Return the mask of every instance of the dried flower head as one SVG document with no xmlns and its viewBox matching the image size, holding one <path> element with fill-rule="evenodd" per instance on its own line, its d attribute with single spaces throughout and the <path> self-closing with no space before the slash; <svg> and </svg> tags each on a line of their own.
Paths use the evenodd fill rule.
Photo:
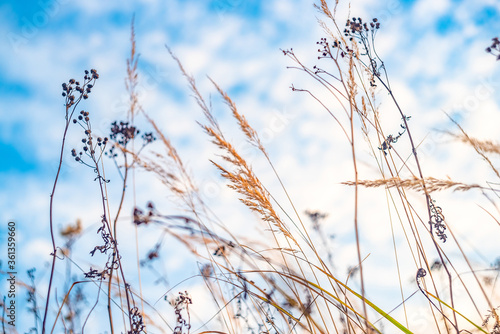
<svg viewBox="0 0 500 334">
<path fill-rule="evenodd" d="M 111 129 L 110 138 L 114 140 L 121 145 L 126 146 L 129 141 L 135 138 L 136 135 L 139 134 L 139 130 L 135 126 L 129 125 L 129 122 L 118 122 L 114 121 L 111 125 L 112 125 Z"/>
<path fill-rule="evenodd" d="M 91 76 L 88 75 L 89 71 L 85 69 L 85 74 L 83 84 L 80 86 L 80 82 L 73 79 L 68 80 L 68 83 L 62 83 L 62 96 L 66 98 L 66 102 L 65 104 L 67 108 L 74 106 L 82 99 L 87 99 L 89 94 L 91 93 L 91 89 L 95 83 L 99 76 L 95 70 L 90 70 L 93 71 Z M 83 87 L 88 87 L 85 91 Z"/>
<path fill-rule="evenodd" d="M 487 49 L 486 47 L 486 52 L 496 56 L 496 60 L 500 60 L 500 41 L 498 37 L 496 37 L 492 39 L 492 43 Z"/>
</svg>

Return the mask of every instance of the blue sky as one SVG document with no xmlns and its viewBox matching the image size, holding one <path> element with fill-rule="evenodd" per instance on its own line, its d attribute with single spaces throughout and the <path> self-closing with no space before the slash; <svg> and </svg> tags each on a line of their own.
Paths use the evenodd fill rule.
<svg viewBox="0 0 500 334">
<path fill-rule="evenodd" d="M 41 287 L 46 284 L 47 270 L 44 263 L 49 261 L 48 204 L 60 143 L 64 109 L 60 85 L 72 77 L 81 78 L 85 69 L 96 68 L 101 76 L 90 98 L 82 107 L 96 115 L 96 131 L 106 134 L 112 121 L 122 117 L 126 103 L 124 80 L 129 47 L 130 23 L 134 14 L 137 46 L 140 55 L 141 97 L 144 108 L 159 122 L 191 166 L 193 173 L 202 175 L 207 190 L 215 183 L 216 191 L 207 191 L 212 200 L 230 197 L 229 193 L 217 185 L 217 175 L 208 164 L 201 164 L 198 160 L 212 158 L 214 154 L 195 122 L 203 118 L 191 97 L 186 84 L 164 46 L 168 45 L 198 81 L 201 93 L 216 100 L 216 94 L 206 77 L 210 76 L 228 92 L 257 129 L 268 130 L 275 119 L 286 119 L 284 127 L 268 133 L 268 148 L 301 206 L 301 210 L 312 208 L 350 218 L 348 208 L 334 209 L 343 197 L 340 182 L 351 178 L 349 160 L 338 162 L 344 153 L 335 153 L 332 146 L 341 138 L 322 110 L 303 96 L 290 92 L 289 85 L 307 83 L 301 73 L 285 68 L 292 65 L 279 50 L 292 47 L 308 64 L 314 64 L 316 56 L 316 41 L 325 35 L 315 19 L 321 16 L 308 1 L 271 0 L 267 1 L 219 0 L 210 1 L 144 0 L 125 1 L 5 1 L 0 2 L 0 152 L 0 217 L 2 224 L 10 220 L 17 221 L 19 237 L 19 264 L 24 270 L 37 265 Z M 397 95 L 415 125 L 415 134 L 428 148 L 423 154 L 429 174 L 482 183 L 491 176 L 485 167 L 474 165 L 463 155 L 460 146 L 444 147 L 447 141 L 432 131 L 451 127 L 442 110 L 454 114 L 473 135 L 497 140 L 500 121 L 500 62 L 484 52 L 493 37 L 500 35 L 500 6 L 496 0 L 466 1 L 439 0 L 405 1 L 390 0 L 386 1 L 364 0 L 352 3 L 351 14 L 368 18 L 379 17 L 383 25 L 377 36 L 378 46 Z M 82 218 L 84 225 L 91 230 L 99 207 L 87 198 L 95 189 L 91 175 L 68 157 L 68 147 L 59 192 L 57 226 Z M 160 185 L 145 186 L 139 200 L 145 203 L 151 194 L 167 202 Z M 190 270 L 172 259 L 173 282 Z M 230 127 L 230 117 L 222 106 L 214 109 L 224 126 Z M 337 229 L 336 234 L 352 241 L 351 226 Z M 347 14 L 347 4 L 341 1 L 338 16 L 342 23 Z M 462 231 L 474 242 L 481 238 L 465 226 Z M 69 138 L 69 145 L 76 145 L 79 140 L 77 132 Z M 315 190 L 319 179 L 326 187 L 320 191 Z M 495 258 L 488 247 L 486 259 Z M 456 199 L 465 202 L 471 199 L 461 195 Z M 449 213 L 457 218 L 464 213 Z M 387 240 L 381 234 L 376 240 Z M 368 168 L 365 179 L 371 175 Z M 445 171 L 440 167 L 448 163 Z"/>
</svg>

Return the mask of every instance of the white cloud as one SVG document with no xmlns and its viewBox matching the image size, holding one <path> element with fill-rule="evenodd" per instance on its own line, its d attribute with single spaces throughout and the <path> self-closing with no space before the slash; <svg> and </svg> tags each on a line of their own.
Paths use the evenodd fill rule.
<svg viewBox="0 0 500 334">
<path fill-rule="evenodd" d="M 424 0 L 416 3 L 412 10 L 411 16 L 412 20 L 417 27 L 421 27 L 433 25 L 437 19 L 441 16 L 449 13 L 452 6 L 452 2 L 448 0 L 435 1 L 431 0 Z"/>
</svg>

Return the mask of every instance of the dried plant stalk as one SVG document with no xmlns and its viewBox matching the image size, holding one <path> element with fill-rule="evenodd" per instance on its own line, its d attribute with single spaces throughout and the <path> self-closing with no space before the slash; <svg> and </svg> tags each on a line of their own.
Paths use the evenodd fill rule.
<svg viewBox="0 0 500 334">
<path fill-rule="evenodd" d="M 398 177 L 393 177 L 393 178 L 373 180 L 360 180 L 356 183 L 361 186 L 369 188 L 380 187 L 388 187 L 386 188 L 401 187 L 407 189 L 415 190 L 419 192 L 424 192 L 424 187 L 423 185 L 424 181 L 428 192 L 431 193 L 436 191 L 440 191 L 448 189 L 453 189 L 453 191 L 467 191 L 473 189 L 481 189 L 485 188 L 477 184 L 468 184 L 457 182 L 450 180 L 443 180 L 432 177 L 427 177 L 422 180 L 416 177 L 406 179 L 402 179 Z M 342 182 L 342 184 L 350 186 L 354 186 L 356 182 L 350 181 Z"/>
</svg>

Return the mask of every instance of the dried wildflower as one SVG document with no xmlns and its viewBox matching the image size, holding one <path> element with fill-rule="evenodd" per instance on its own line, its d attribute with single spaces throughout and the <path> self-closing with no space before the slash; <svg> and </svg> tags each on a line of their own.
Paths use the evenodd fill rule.
<svg viewBox="0 0 500 334">
<path fill-rule="evenodd" d="M 321 48 L 317 50 L 320 55 L 318 59 L 326 58 L 330 58 L 332 59 L 336 57 L 336 55 L 334 55 L 333 50 L 334 49 L 338 48 L 340 56 L 343 57 L 348 54 L 352 54 L 353 50 L 347 46 L 343 46 L 341 42 L 342 41 L 335 41 L 331 44 L 328 42 L 326 38 L 321 38 L 316 44 L 320 46 Z M 317 71 L 316 74 L 318 73 Z"/>
<path fill-rule="evenodd" d="M 192 304 L 192 300 L 187 291 L 183 292 L 185 293 L 179 292 L 178 296 L 173 300 L 170 301 L 170 304 L 174 307 L 176 316 L 176 320 L 177 322 L 173 332 L 175 334 L 182 334 L 185 327 L 189 333 L 191 327 L 190 320 L 190 316 L 188 307 Z M 188 319 L 184 319 L 181 312 L 185 309 L 187 314 Z"/>
<path fill-rule="evenodd" d="M 498 312 L 500 310 L 500 306 L 498 307 L 491 309 L 493 310 L 488 310 L 488 313 L 485 319 L 482 324 L 483 327 L 486 327 L 490 319 L 494 319 L 495 322 L 491 332 L 491 334 L 500 334 L 500 324 Z"/>
<path fill-rule="evenodd" d="M 85 273 L 84 272 L 84 277 L 87 278 L 93 279 L 96 278 L 101 278 L 104 276 L 105 276 L 103 271 L 99 272 L 99 271 L 90 267 L 89 271 Z"/>
<path fill-rule="evenodd" d="M 447 236 L 445 233 L 446 227 L 444 223 L 444 216 L 443 216 L 441 207 L 437 206 L 434 205 L 435 201 L 431 200 L 430 199 L 430 203 L 431 215 L 429 223 L 431 226 L 431 231 L 433 226 L 436 230 L 436 234 L 443 243 L 446 242 Z"/>
<path fill-rule="evenodd" d="M 222 257 L 226 255 L 226 249 L 224 245 L 220 246 L 219 246 L 213 254 L 215 256 L 220 256 Z"/>
<path fill-rule="evenodd" d="M 419 279 L 420 279 L 426 276 L 427 274 L 426 270 L 422 268 L 419 268 L 417 272 L 416 278 L 418 283 Z"/>
<path fill-rule="evenodd" d="M 363 38 L 363 34 L 370 32 L 374 33 L 374 31 L 380 29 L 380 24 L 377 18 L 375 18 L 369 23 L 363 23 L 362 19 L 355 17 L 347 20 L 346 25 L 347 28 L 344 31 L 344 36 L 348 37 L 352 37 Z"/>
<path fill-rule="evenodd" d="M 91 69 L 92 79 L 98 79 L 99 77 L 99 76 L 96 70 L 95 69 Z"/>
<path fill-rule="evenodd" d="M 156 140 L 156 139 L 153 134 L 152 132 L 147 132 L 149 133 L 144 133 L 142 136 L 143 139 L 145 144 L 147 144 L 151 143 Z"/>
<path fill-rule="evenodd" d="M 104 214 L 101 217 L 101 225 L 97 231 L 97 233 L 100 233 L 102 239 L 104 243 L 104 244 L 99 246 L 95 246 L 93 250 L 89 253 L 93 256 L 97 250 L 101 253 L 106 254 L 111 249 L 114 253 L 116 250 L 116 243 L 111 234 L 107 232 L 106 226 L 107 224 L 107 219 Z M 114 265 L 113 263 L 112 266 Z"/>
<path fill-rule="evenodd" d="M 321 220 L 325 219 L 328 215 L 329 214 L 318 212 L 320 211 L 314 211 L 306 210 L 305 213 L 308 216 L 312 223 L 313 227 L 314 230 L 318 231 L 320 230 L 320 226 L 319 224 Z"/>
<path fill-rule="evenodd" d="M 147 224 L 149 221 L 149 217 L 144 215 L 144 212 L 138 208 L 136 207 L 135 207 L 133 212 L 133 216 L 134 218 L 133 223 L 136 225 Z"/>
<path fill-rule="evenodd" d="M 213 273 L 213 268 L 211 264 L 207 263 L 208 264 L 205 264 L 201 267 L 200 272 L 204 278 L 209 278 Z"/>
<path fill-rule="evenodd" d="M 132 326 L 131 330 L 126 333 L 129 334 L 135 334 L 146 333 L 145 329 L 145 325 L 143 321 L 143 317 L 142 314 L 137 307 L 133 307 L 130 311 L 130 316 L 132 320 Z"/>
<path fill-rule="evenodd" d="M 33 308 L 29 310 L 33 312 L 34 312 L 36 316 L 38 310 L 36 300 L 36 291 L 35 276 L 36 268 L 32 268 L 27 270 L 27 274 L 29 278 L 31 283 L 28 287 L 28 303 L 33 303 Z"/>
<path fill-rule="evenodd" d="M 397 142 L 400 137 L 406 132 L 406 129 L 405 122 L 404 122 L 400 124 L 400 125 L 403 130 L 402 132 L 398 132 L 398 136 L 388 135 L 387 137 L 378 149 L 384 152 L 385 155 L 387 155 L 387 150 L 391 149 L 392 148 L 392 144 Z M 410 120 L 411 116 L 404 116 L 404 120 L 406 121 Z"/>
<path fill-rule="evenodd" d="M 147 256 L 148 260 L 152 261 L 154 259 L 159 257 L 159 253 L 158 253 L 157 249 L 154 250 L 149 252 Z"/>
<path fill-rule="evenodd" d="M 430 270 L 440 270 L 442 268 L 443 264 L 440 260 L 435 260 L 431 266 Z"/>
<path fill-rule="evenodd" d="M 87 75 L 89 71 L 85 70 L 84 82 L 81 87 L 79 82 L 72 78 L 68 82 L 62 84 L 62 96 L 66 98 L 66 107 L 69 108 L 77 104 L 82 99 L 87 99 L 88 95 L 91 91 L 89 87 L 93 87 L 93 84 L 99 77 L 95 69 L 92 78 Z M 84 87 L 87 86 L 87 90 L 83 90 L 82 86 Z M 77 85 L 74 87 L 71 85 Z M 76 91 L 77 95 L 74 95 Z"/>
<path fill-rule="evenodd" d="M 123 122 L 117 123 L 116 121 L 112 123 L 110 138 L 114 140 L 121 145 L 126 146 L 129 141 L 135 138 L 139 131 L 135 126 L 131 126 L 128 122 Z"/>
</svg>

